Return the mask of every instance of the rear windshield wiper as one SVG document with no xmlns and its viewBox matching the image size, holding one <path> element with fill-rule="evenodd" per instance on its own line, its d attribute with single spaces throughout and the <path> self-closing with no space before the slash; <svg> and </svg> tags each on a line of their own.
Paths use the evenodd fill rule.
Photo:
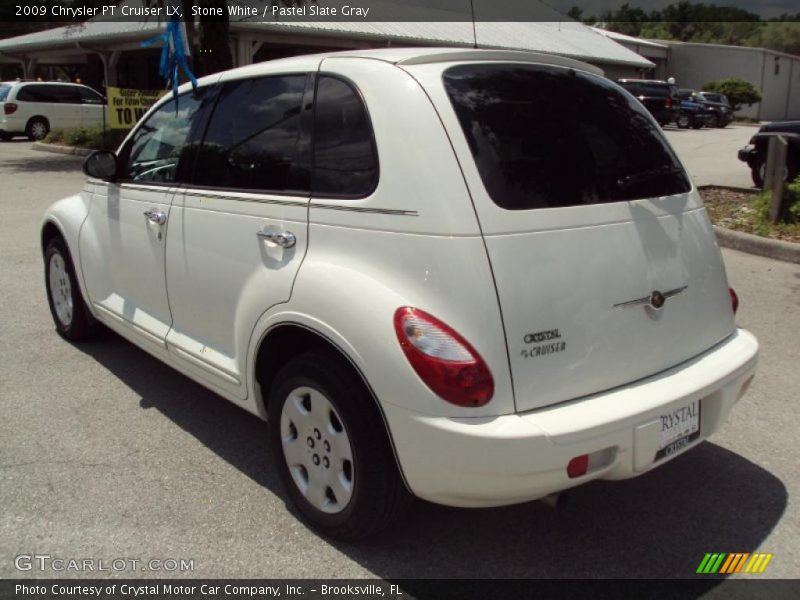
<svg viewBox="0 0 800 600">
<path fill-rule="evenodd" d="M 683 169 L 675 166 L 663 166 L 661 167 L 633 174 L 618 179 L 617 184 L 618 188 L 625 189 L 642 182 L 652 179 L 668 175 L 679 174 L 683 174 Z"/>
</svg>

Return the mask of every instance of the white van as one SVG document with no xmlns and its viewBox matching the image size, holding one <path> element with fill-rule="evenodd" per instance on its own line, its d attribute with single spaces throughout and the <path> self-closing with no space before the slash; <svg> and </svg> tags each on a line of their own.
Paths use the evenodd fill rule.
<svg viewBox="0 0 800 600">
<path fill-rule="evenodd" d="M 116 153 L 96 152 L 84 165 L 89 178 L 82 193 L 55 203 L 46 214 L 42 235 L 48 296 L 56 328 L 68 340 L 84 339 L 104 324 L 194 380 L 269 422 L 273 459 L 290 497 L 310 523 L 331 536 L 353 539 L 374 533 L 396 518 L 411 496 L 457 507 L 497 506 L 541 498 L 595 479 L 621 479 L 641 475 L 698 444 L 719 429 L 754 377 L 758 351 L 756 338 L 735 325 L 736 296 L 728 286 L 719 248 L 700 197 L 657 124 L 637 100 L 590 65 L 544 54 L 436 48 L 357 51 L 275 60 L 203 78 L 196 93 L 184 86 L 177 102 L 169 95 L 153 107 Z"/>
<path fill-rule="evenodd" d="M 61 129 L 101 125 L 104 117 L 105 103 L 103 96 L 87 86 L 72 83 L 19 81 L 0 83 L 0 140 L 7 140 L 17 135 L 25 135 L 33 141 L 41 140 L 53 129 Z"/>
</svg>

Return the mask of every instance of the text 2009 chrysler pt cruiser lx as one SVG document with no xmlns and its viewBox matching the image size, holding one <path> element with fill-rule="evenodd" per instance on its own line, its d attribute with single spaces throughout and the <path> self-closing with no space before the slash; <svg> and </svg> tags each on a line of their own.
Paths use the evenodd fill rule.
<svg viewBox="0 0 800 600">
<path fill-rule="evenodd" d="M 447 505 L 474 507 L 526 502 L 591 480 L 632 478 L 665 462 L 717 431 L 754 376 L 758 347 L 755 337 L 735 326 L 736 296 L 729 290 L 718 246 L 700 198 L 656 123 L 639 102 L 591 66 L 551 55 L 442 48 L 365 51 L 298 57 L 245 67 L 202 79 L 196 93 L 184 87 L 177 103 L 170 95 L 155 105 L 115 154 L 100 151 L 86 160 L 87 187 L 48 209 L 42 233 L 48 295 L 56 327 L 67 340 L 84 339 L 101 322 L 198 382 L 269 422 L 274 460 L 289 496 L 312 525 L 333 536 L 352 539 L 375 532 L 396 517 L 411 495 Z"/>
</svg>

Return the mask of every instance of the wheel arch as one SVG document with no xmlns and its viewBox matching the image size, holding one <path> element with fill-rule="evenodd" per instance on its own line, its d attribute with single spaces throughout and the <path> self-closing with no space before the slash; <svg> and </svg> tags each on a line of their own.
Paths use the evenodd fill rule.
<svg viewBox="0 0 800 600">
<path fill-rule="evenodd" d="M 268 418 L 267 404 L 271 386 L 278 371 L 294 357 L 314 349 L 331 352 L 352 369 L 367 390 L 379 414 L 397 467 L 404 485 L 409 492 L 413 493 L 405 477 L 385 413 L 372 387 L 362 370 L 341 343 L 312 326 L 297 319 L 277 321 L 265 330 L 257 343 L 253 357 L 253 380 L 255 391 L 254 398 L 258 415 L 265 419 Z"/>
</svg>

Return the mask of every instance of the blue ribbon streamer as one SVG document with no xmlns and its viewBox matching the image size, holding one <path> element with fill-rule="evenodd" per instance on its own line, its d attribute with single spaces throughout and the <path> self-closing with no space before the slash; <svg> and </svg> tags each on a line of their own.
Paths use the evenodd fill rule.
<svg viewBox="0 0 800 600">
<path fill-rule="evenodd" d="M 173 97 L 176 107 L 176 115 L 178 111 L 179 68 L 182 70 L 191 82 L 193 89 L 197 89 L 197 79 L 189 67 L 187 61 L 180 21 L 176 17 L 169 21 L 163 33 L 141 43 L 142 48 L 147 48 L 162 42 L 162 51 L 160 59 L 159 73 L 166 81 L 167 88 L 172 84 Z"/>
</svg>

